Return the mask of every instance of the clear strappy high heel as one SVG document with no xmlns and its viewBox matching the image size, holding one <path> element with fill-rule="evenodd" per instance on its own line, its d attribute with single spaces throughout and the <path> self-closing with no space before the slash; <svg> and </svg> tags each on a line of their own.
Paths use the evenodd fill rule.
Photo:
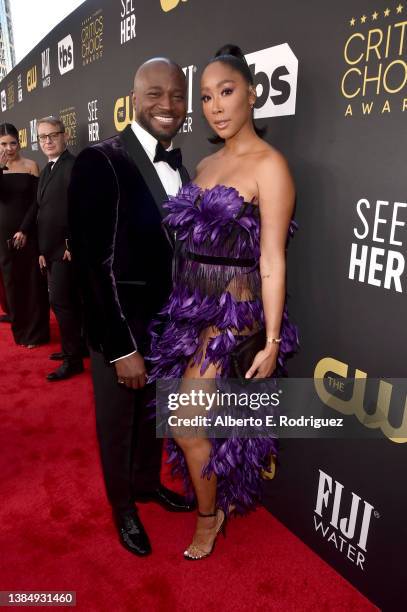
<svg viewBox="0 0 407 612">
<path fill-rule="evenodd" d="M 200 560 L 206 558 L 211 555 L 214 550 L 216 542 L 217 537 L 221 531 L 225 537 L 226 535 L 226 525 L 227 517 L 224 511 L 218 508 L 215 513 L 205 514 L 198 510 L 198 516 L 203 518 L 216 517 L 219 515 L 219 512 L 222 513 L 223 517 L 219 525 L 216 530 L 214 540 L 211 549 L 207 552 L 203 550 L 198 546 L 194 544 L 191 544 L 188 549 L 184 551 L 184 558 L 187 560 Z"/>
</svg>

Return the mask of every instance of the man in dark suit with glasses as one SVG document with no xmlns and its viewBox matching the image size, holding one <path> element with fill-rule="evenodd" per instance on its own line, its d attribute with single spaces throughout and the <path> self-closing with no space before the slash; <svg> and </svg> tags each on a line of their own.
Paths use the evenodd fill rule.
<svg viewBox="0 0 407 612">
<path fill-rule="evenodd" d="M 38 237 L 40 253 L 39 261 L 41 269 L 47 270 L 50 302 L 59 326 L 61 338 L 61 352 L 51 354 L 50 359 L 61 360 L 62 364 L 54 371 L 47 375 L 47 379 L 52 382 L 64 380 L 83 371 L 82 345 L 82 313 L 79 288 L 72 263 L 69 244 L 67 191 L 75 158 L 68 150 L 66 144 L 67 136 L 63 122 L 57 118 L 51 116 L 37 120 L 37 131 L 41 149 L 48 159 L 48 163 L 40 174 L 37 197 L 38 205 Z"/>
</svg>

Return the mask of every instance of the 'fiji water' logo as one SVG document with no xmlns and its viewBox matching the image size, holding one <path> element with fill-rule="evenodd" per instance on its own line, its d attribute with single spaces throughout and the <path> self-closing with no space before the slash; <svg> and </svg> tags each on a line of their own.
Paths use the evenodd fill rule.
<svg viewBox="0 0 407 612">
<path fill-rule="evenodd" d="M 326 541 L 331 543 L 337 550 L 358 567 L 363 570 L 366 559 L 367 545 L 368 538 L 372 515 L 377 518 L 381 516 L 374 510 L 374 506 L 353 492 L 347 493 L 343 485 L 320 469 L 317 497 L 314 513 L 314 528 Z"/>
</svg>

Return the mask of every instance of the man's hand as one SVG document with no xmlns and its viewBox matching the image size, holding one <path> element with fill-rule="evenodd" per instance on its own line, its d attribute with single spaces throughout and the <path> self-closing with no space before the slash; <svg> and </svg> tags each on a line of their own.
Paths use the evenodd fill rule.
<svg viewBox="0 0 407 612">
<path fill-rule="evenodd" d="M 39 258 L 39 264 L 41 271 L 44 271 L 47 267 L 46 261 L 44 256 L 42 255 L 40 255 Z"/>
<path fill-rule="evenodd" d="M 130 356 L 120 359 L 114 363 L 115 366 L 119 384 L 123 384 L 129 388 L 134 389 L 139 389 L 145 386 L 146 382 L 146 376 L 147 374 L 143 357 L 138 351 Z"/>
<path fill-rule="evenodd" d="M 68 261 L 70 262 L 72 259 L 70 251 L 66 250 L 65 251 L 63 257 L 63 261 L 67 260 Z"/>
<path fill-rule="evenodd" d="M 27 240 L 26 236 L 23 232 L 19 231 L 20 232 L 15 233 L 13 237 L 13 243 L 15 248 L 18 249 L 23 248 L 25 245 Z"/>
</svg>

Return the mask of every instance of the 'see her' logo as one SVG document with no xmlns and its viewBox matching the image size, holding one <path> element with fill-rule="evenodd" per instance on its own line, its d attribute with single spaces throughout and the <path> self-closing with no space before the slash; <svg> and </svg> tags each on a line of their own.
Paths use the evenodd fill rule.
<svg viewBox="0 0 407 612">
<path fill-rule="evenodd" d="M 172 10 L 177 7 L 180 2 L 185 2 L 188 0 L 160 0 L 162 10 L 165 12 L 168 12 Z"/>
</svg>

